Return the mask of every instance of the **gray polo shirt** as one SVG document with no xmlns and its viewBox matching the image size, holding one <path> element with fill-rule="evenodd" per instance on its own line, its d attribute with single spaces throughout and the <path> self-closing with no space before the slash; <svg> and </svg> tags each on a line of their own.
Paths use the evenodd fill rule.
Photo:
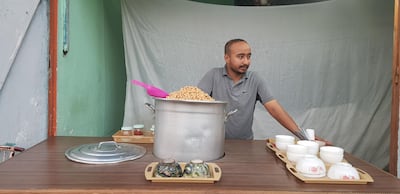
<svg viewBox="0 0 400 194">
<path fill-rule="evenodd" d="M 256 102 L 259 101 L 263 104 L 274 99 L 267 87 L 267 84 L 256 72 L 248 71 L 240 81 L 234 84 L 232 79 L 227 74 L 225 67 L 221 67 L 219 68 L 214 68 L 205 74 L 198 84 L 198 87 L 218 101 L 224 101 L 228 102 L 227 111 L 231 111 L 237 109 L 238 111 L 230 116 L 229 117 L 225 124 L 225 137 L 228 139 L 253 139 L 253 134 L 252 127 Z"/>
</svg>

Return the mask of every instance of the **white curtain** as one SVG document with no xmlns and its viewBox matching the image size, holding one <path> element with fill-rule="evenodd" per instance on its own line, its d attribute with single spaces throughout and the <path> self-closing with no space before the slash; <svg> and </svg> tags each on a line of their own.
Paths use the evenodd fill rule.
<svg viewBox="0 0 400 194">
<path fill-rule="evenodd" d="M 226 41 L 233 38 L 242 38 L 247 40 L 252 47 L 252 63 L 250 70 L 261 72 L 269 83 L 271 91 L 301 127 L 315 129 L 317 135 L 327 139 L 349 152 L 383 168 L 387 165 L 389 157 L 389 134 L 391 95 L 391 71 L 393 12 L 392 1 L 358 0 L 333 0 L 316 3 L 286 6 L 254 7 L 244 7 L 207 4 L 181 0 L 122 0 L 122 11 L 127 80 L 124 126 L 143 122 L 148 129 L 153 122 L 153 113 L 143 105 L 147 102 L 153 103 L 153 99 L 146 95 L 144 89 L 131 84 L 130 80 L 135 79 L 150 83 L 171 92 L 188 85 L 196 85 L 205 72 L 211 68 L 224 66 L 223 47 Z M 253 127 L 256 139 L 270 138 L 277 134 L 288 134 L 287 130 L 282 127 L 258 104 Z"/>
</svg>

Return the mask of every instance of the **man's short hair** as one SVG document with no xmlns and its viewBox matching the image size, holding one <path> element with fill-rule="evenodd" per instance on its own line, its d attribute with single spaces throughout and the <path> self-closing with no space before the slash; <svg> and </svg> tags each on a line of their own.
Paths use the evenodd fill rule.
<svg viewBox="0 0 400 194">
<path fill-rule="evenodd" d="M 231 45 L 238 42 L 243 42 L 247 43 L 248 42 L 242 39 L 232 39 L 227 42 L 226 43 L 224 49 L 224 54 L 228 54 L 230 50 Z"/>
</svg>

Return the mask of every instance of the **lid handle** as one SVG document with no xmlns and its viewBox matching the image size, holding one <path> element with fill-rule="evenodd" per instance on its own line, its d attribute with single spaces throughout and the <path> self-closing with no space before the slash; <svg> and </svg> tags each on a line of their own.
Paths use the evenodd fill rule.
<svg viewBox="0 0 400 194">
<path fill-rule="evenodd" d="M 97 149 L 100 150 L 101 150 L 102 145 L 109 144 L 111 144 L 115 146 L 115 149 L 113 150 L 116 150 L 120 148 L 120 146 L 114 141 L 103 141 L 105 142 L 100 142 L 98 145 Z"/>
</svg>

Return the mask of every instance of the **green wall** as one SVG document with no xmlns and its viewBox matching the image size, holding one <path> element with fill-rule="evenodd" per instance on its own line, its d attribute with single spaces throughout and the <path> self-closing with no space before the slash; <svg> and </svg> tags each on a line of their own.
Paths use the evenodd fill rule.
<svg viewBox="0 0 400 194">
<path fill-rule="evenodd" d="M 124 111 L 126 76 L 124 58 L 123 42 L 120 0 L 69 0 L 69 17 L 64 17 L 67 1 L 59 0 L 59 7 L 58 32 L 58 58 L 57 101 L 57 136 L 110 136 L 118 130 L 122 124 Z M 65 56 L 62 51 L 65 32 L 64 23 L 68 19 L 69 26 L 68 30 L 69 40 L 69 48 L 68 52 Z"/>
</svg>

